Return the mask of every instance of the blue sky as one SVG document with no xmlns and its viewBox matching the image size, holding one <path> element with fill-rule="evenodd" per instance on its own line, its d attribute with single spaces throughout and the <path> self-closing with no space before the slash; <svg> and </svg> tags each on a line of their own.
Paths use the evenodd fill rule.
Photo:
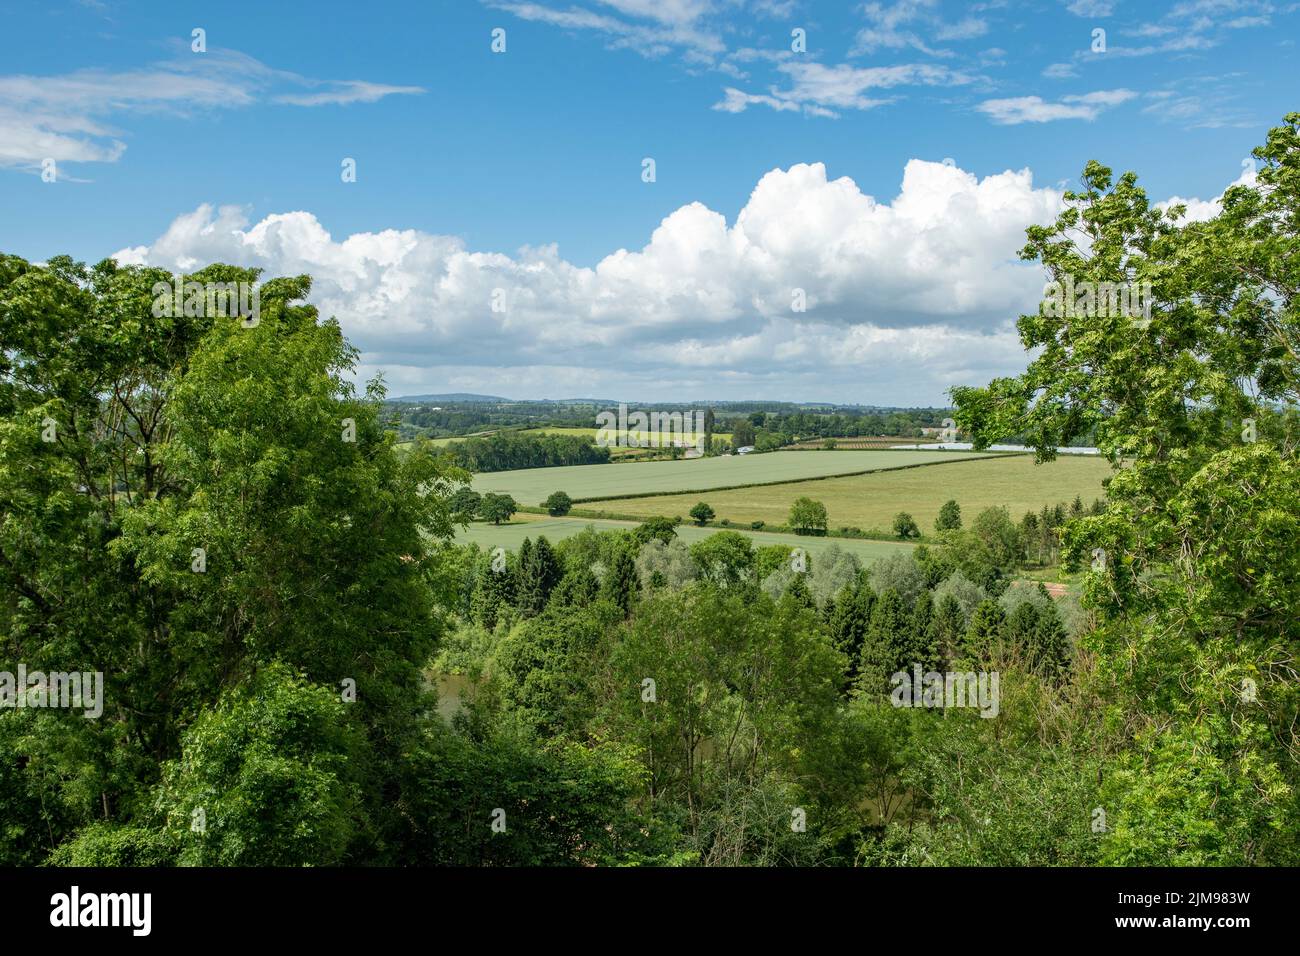
<svg viewBox="0 0 1300 956">
<path fill-rule="evenodd" d="M 1061 188 L 1092 158 L 1139 173 L 1152 199 L 1197 198 L 1200 211 L 1243 173 L 1242 161 L 1286 111 L 1300 109 L 1296 78 L 1297 4 L 1252 2 L 819 3 L 790 0 L 577 0 L 509 2 L 162 4 L 56 0 L 8 11 L 0 46 L 0 250 L 39 260 L 63 251 L 92 262 L 107 255 L 187 270 L 217 258 L 317 277 L 315 299 L 363 349 L 363 374 L 383 370 L 392 392 L 481 391 L 533 398 L 589 394 L 642 400 L 757 397 L 898 404 L 942 402 L 945 388 L 1015 371 L 1024 361 L 1009 322 L 1035 302 L 1042 275 L 1014 260 L 1025 226 L 1054 216 Z M 791 312 L 792 289 L 805 290 L 808 311 Z M 357 182 L 341 181 L 343 159 L 356 159 Z M 505 30 L 505 52 L 492 52 L 492 30 Z M 205 30 L 206 52 L 192 51 L 193 30 Z M 654 159 L 655 181 L 643 182 L 643 159 Z M 55 183 L 40 174 L 53 159 Z"/>
</svg>

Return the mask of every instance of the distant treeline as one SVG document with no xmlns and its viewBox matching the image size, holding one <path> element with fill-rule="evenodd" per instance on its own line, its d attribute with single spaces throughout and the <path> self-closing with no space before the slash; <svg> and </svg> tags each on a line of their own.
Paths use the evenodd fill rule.
<svg viewBox="0 0 1300 956">
<path fill-rule="evenodd" d="M 745 444 L 757 444 L 760 438 L 767 447 L 782 447 L 797 438 L 880 436 L 920 437 L 923 427 L 940 427 L 952 410 L 940 408 L 891 409 L 842 407 L 836 408 L 806 408 L 780 403 L 721 402 L 702 405 L 664 404 L 634 404 L 638 410 L 692 411 L 710 407 L 717 417 L 715 431 L 726 433 L 739 428 Z M 441 404 L 397 402 L 388 404 L 385 418 L 397 429 L 401 438 L 465 436 L 490 430 L 544 427 L 596 427 L 596 414 L 607 407 L 593 404 L 550 402 L 450 402 Z"/>
<path fill-rule="evenodd" d="M 602 463 L 610 461 L 609 448 L 595 446 L 589 437 L 576 435 L 499 433 L 485 438 L 472 438 L 449 443 L 441 450 L 449 455 L 457 466 L 473 472 L 492 472 L 516 469 Z"/>
</svg>

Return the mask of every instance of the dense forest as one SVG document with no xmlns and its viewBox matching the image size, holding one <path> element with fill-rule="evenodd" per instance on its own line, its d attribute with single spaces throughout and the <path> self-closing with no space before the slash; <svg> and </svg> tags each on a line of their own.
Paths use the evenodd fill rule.
<svg viewBox="0 0 1300 956">
<path fill-rule="evenodd" d="M 577 435 L 535 433 L 523 434 L 504 432 L 484 438 L 470 438 L 448 443 L 437 452 L 447 455 L 454 465 L 471 472 L 490 472 L 515 469 L 604 463 L 610 460 L 610 448 L 594 445 L 592 439 Z"/>
<path fill-rule="evenodd" d="M 399 452 L 377 381 L 360 393 L 351 383 L 359 354 L 310 304 L 307 276 L 261 282 L 261 322 L 151 313 L 152 287 L 173 277 L 156 268 L 0 257 L 0 672 L 27 674 L 23 705 L 0 709 L 0 862 L 11 865 L 588 864 L 640 865 L 1300 864 L 1300 623 L 1300 494 L 1296 293 L 1300 274 L 1300 114 L 1291 114 L 1257 151 L 1258 185 L 1229 188 L 1215 219 L 1192 223 L 1152 206 L 1134 177 L 1091 163 L 1057 223 L 1031 229 L 1023 255 L 1057 279 L 1153 282 L 1156 304 L 1148 326 L 1113 315 L 1022 315 L 1018 326 L 1030 358 L 1024 375 L 955 391 L 956 420 L 980 444 L 1025 434 L 1042 455 L 1086 432 L 1116 467 L 1100 512 L 1064 516 L 1057 553 L 999 508 L 945 528 L 934 545 L 863 569 L 838 550 L 810 558 L 721 531 L 687 548 L 661 520 L 632 531 L 528 542 L 512 555 L 455 545 L 452 497 L 470 476 L 445 458 Z M 1056 558 L 1082 571 L 1082 600 L 1056 599 L 1016 577 L 1025 561 Z M 899 674 L 969 673 L 972 700 L 900 696 Z M 53 674 L 102 673 L 101 714 L 75 695 L 52 707 Z M 199 282 L 259 282 L 256 271 L 216 264 L 193 274 Z M 462 682 L 455 714 L 440 714 L 437 686 L 449 674 Z"/>
<path fill-rule="evenodd" d="M 715 431 L 727 433 L 740 429 L 745 440 L 735 444 L 752 444 L 762 435 L 765 444 L 775 447 L 791 444 L 799 438 L 876 436 L 921 437 L 923 427 L 939 428 L 953 410 L 936 408 L 879 410 L 866 408 L 830 407 L 806 408 L 785 403 L 770 403 L 770 407 L 752 410 L 754 403 L 711 402 L 694 405 L 639 404 L 636 410 L 688 413 L 705 406 L 716 413 Z M 599 412 L 617 408 L 617 404 L 558 403 L 538 401 L 495 404 L 484 402 L 448 402 L 435 406 L 421 403 L 389 402 L 385 404 L 385 417 L 403 439 L 478 436 L 481 432 L 542 427 L 595 428 Z"/>
</svg>

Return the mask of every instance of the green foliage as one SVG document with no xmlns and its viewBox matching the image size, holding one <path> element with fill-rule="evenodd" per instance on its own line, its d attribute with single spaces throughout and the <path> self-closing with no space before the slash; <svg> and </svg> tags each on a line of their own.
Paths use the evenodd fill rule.
<svg viewBox="0 0 1300 956">
<path fill-rule="evenodd" d="M 825 505 L 808 497 L 799 497 L 792 503 L 788 520 L 789 525 L 799 534 L 824 534 L 827 529 L 827 513 Z"/>
<path fill-rule="evenodd" d="M 920 537 L 920 529 L 912 516 L 905 512 L 900 512 L 893 518 L 892 529 L 895 536 L 904 539 Z"/>
<path fill-rule="evenodd" d="M 733 586 L 752 579 L 755 566 L 755 555 L 751 538 L 736 531 L 721 531 L 697 542 L 690 547 L 690 553 L 703 577 L 715 583 L 725 586 Z"/>
<path fill-rule="evenodd" d="M 700 575 L 688 548 L 680 541 L 674 540 L 669 544 L 658 538 L 651 538 L 640 550 L 635 560 L 636 567 L 642 588 L 648 590 L 654 587 L 665 587 L 676 590 L 684 587 Z"/>
<path fill-rule="evenodd" d="M 482 519 L 498 525 L 503 521 L 508 521 L 518 511 L 518 506 L 512 497 L 508 495 L 489 492 L 484 495 L 481 500 L 478 513 Z"/>
<path fill-rule="evenodd" d="M 467 485 L 456 490 L 449 501 L 449 509 L 456 520 L 463 522 L 471 521 L 478 516 L 483 497 Z"/>
<path fill-rule="evenodd" d="M 570 511 L 572 507 L 572 500 L 569 495 L 562 491 L 555 491 L 541 504 L 550 516 L 557 517 L 567 515 Z"/>
<path fill-rule="evenodd" d="M 616 554 L 601 583 L 600 596 L 617 606 L 623 613 L 624 618 L 629 616 L 641 590 L 641 584 L 635 559 L 629 550 L 621 549 Z"/>
<path fill-rule="evenodd" d="M 699 502 L 690 509 L 689 515 L 698 526 L 704 526 L 715 517 L 715 512 L 706 502 Z"/>
<path fill-rule="evenodd" d="M 534 546 L 527 537 L 521 549 L 515 592 L 516 605 L 524 615 L 529 616 L 542 612 L 564 572 L 560 561 L 545 536 L 539 536 Z"/>
<path fill-rule="evenodd" d="M 358 796 L 368 767 L 362 733 L 356 722 L 338 693 L 313 685 L 280 665 L 271 665 L 255 674 L 246 685 L 226 694 L 184 734 L 179 758 L 165 765 L 157 804 L 169 840 L 179 846 L 180 864 L 233 866 L 253 864 L 287 866 L 344 862 L 366 826 Z"/>
<path fill-rule="evenodd" d="M 927 582 L 925 572 L 912 555 L 902 550 L 872 564 L 867 571 L 871 585 L 878 595 L 891 590 L 896 592 L 907 606 L 911 607 L 926 588 Z"/>
<path fill-rule="evenodd" d="M 891 675 L 910 666 L 907 656 L 911 642 L 911 620 L 904 600 L 897 591 L 891 588 L 881 592 L 873 608 L 861 648 L 858 670 L 858 688 L 863 695 L 871 697 L 888 693 Z"/>
<path fill-rule="evenodd" d="M 502 730 L 482 737 L 470 737 L 435 726 L 422 737 L 401 766 L 403 792 L 409 795 L 404 819 L 407 829 L 401 836 L 399 863 L 412 866 L 549 866 L 618 864 L 641 849 L 641 834 L 629 800 L 641 787 L 642 768 L 626 750 L 612 744 L 589 748 L 561 740 L 541 747 L 528 737 Z M 500 821 L 505 830 L 493 830 L 493 821 Z"/>
<path fill-rule="evenodd" d="M 643 545 L 652 540 L 657 540 L 665 544 L 671 544 L 677 537 L 677 526 L 680 522 L 680 518 L 670 518 L 663 516 L 652 516 L 640 524 L 632 533 L 637 542 Z"/>
<path fill-rule="evenodd" d="M 950 499 L 942 505 L 935 522 L 935 530 L 941 532 L 955 530 L 962 528 L 961 508 L 956 500 Z"/>
<path fill-rule="evenodd" d="M 500 432 L 484 438 L 471 438 L 450 442 L 438 450 L 458 467 L 470 472 L 491 472 L 525 468 L 550 467 L 604 463 L 610 460 L 610 448 L 596 446 L 589 438 L 573 435 L 544 433 L 538 434 L 526 434 Z"/>
</svg>

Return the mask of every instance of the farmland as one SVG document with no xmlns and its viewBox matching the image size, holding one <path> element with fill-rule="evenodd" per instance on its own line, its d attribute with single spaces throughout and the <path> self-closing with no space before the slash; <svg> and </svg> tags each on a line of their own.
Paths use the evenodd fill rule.
<svg viewBox="0 0 1300 956">
<path fill-rule="evenodd" d="M 756 520 L 785 525 L 792 500 L 805 495 L 826 504 L 831 529 L 842 527 L 888 530 L 894 515 L 903 510 L 913 515 L 923 532 L 930 532 L 940 507 L 947 499 L 957 499 L 967 520 L 986 507 L 1005 505 L 1015 519 L 1028 510 L 1082 496 L 1086 505 L 1103 495 L 1102 480 L 1112 472 L 1106 461 L 1095 457 L 1063 456 L 1054 462 L 1036 466 L 1031 456 L 1010 456 L 965 463 L 951 467 L 924 467 L 839 478 L 800 481 L 710 493 L 628 498 L 601 502 L 593 507 L 612 513 L 643 516 L 658 515 L 685 517 L 697 500 L 707 500 L 718 518 L 746 524 Z M 778 458 L 838 460 L 843 456 L 874 452 L 783 453 Z M 905 454 L 947 457 L 950 453 L 914 452 Z"/>
<path fill-rule="evenodd" d="M 457 534 L 457 541 L 475 543 L 486 548 L 503 547 L 509 550 L 517 550 L 525 537 L 545 536 L 553 543 L 592 527 L 597 531 L 628 530 L 637 526 L 632 522 L 586 519 L 569 517 L 559 518 L 521 514 L 513 522 L 499 526 L 485 523 L 475 523 Z M 902 550 L 910 550 L 914 545 L 868 540 L 801 536 L 729 528 L 737 531 L 752 539 L 756 547 L 779 544 L 802 548 L 814 556 L 833 544 L 854 555 L 865 565 Z M 689 545 L 724 529 L 713 527 L 702 528 L 683 523 L 677 530 L 679 539 Z"/>
<path fill-rule="evenodd" d="M 669 494 L 739 486 L 765 482 L 799 482 L 807 479 L 921 465 L 947 472 L 949 464 L 987 455 L 965 452 L 901 451 L 862 451 L 781 453 L 653 462 L 643 462 L 528 469 L 475 475 L 472 485 L 476 491 L 511 494 L 520 504 L 535 505 L 557 490 L 563 490 L 576 501 L 651 494 Z M 746 489 L 737 500 L 750 496 L 757 489 Z M 964 480 L 956 475 L 944 480 L 955 483 Z M 644 513 L 661 513 L 657 508 Z"/>
<path fill-rule="evenodd" d="M 557 426 L 505 430 L 507 434 L 530 435 L 545 434 L 588 437 L 595 443 L 598 430 L 594 427 L 569 427 Z M 485 438 L 497 433 L 497 429 L 466 435 L 428 439 L 431 445 L 438 447 L 472 438 Z M 637 457 L 658 450 L 631 446 L 618 445 L 610 447 L 611 455 L 616 458 Z M 719 440 L 729 442 L 732 434 L 724 432 L 715 432 L 714 437 Z M 408 449 L 414 445 L 414 441 L 407 440 L 396 443 L 398 448 Z"/>
</svg>

